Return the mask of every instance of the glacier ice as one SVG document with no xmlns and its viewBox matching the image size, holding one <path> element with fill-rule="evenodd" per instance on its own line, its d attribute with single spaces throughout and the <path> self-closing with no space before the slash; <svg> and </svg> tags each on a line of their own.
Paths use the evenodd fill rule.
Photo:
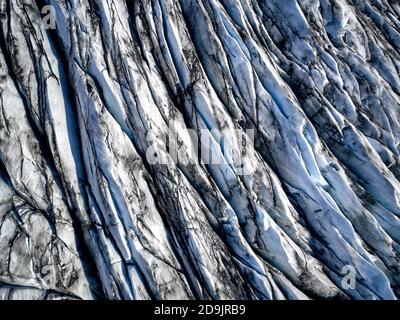
<svg viewBox="0 0 400 320">
<path fill-rule="evenodd" d="M 0 9 L 0 299 L 398 299 L 400 295 L 400 3 L 396 0 L 1 0 Z M 43 6 L 50 6 L 55 29 L 43 23 Z M 354 270 L 355 286 L 346 286 L 346 270 Z M 246 152 L 246 158 L 239 166 L 232 162 Z M 176 161 L 176 156 L 188 159 L 195 154 L 198 161 Z M 171 126 L 177 137 L 177 143 L 170 142 Z M 203 152 L 219 162 L 204 161 Z"/>
</svg>

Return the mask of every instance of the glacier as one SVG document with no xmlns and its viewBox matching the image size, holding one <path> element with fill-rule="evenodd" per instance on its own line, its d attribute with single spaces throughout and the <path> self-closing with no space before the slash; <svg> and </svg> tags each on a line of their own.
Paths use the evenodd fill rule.
<svg viewBox="0 0 400 320">
<path fill-rule="evenodd" d="M 323 299 L 394 300 L 400 298 L 400 6 L 399 0 L 0 0 L 0 299 L 183 299 L 242 299 L 246 300 Z"/>
</svg>

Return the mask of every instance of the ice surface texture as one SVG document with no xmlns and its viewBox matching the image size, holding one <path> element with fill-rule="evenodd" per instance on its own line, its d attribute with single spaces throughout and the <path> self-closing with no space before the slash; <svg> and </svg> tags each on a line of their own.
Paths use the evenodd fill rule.
<svg viewBox="0 0 400 320">
<path fill-rule="evenodd" d="M 397 299 L 400 293 L 400 1 L 394 0 L 0 0 L 0 298 L 7 299 Z M 223 156 L 219 164 L 171 162 L 171 150 L 183 156 L 192 152 L 194 141 L 184 128 L 198 132 L 208 130 L 209 153 Z M 255 130 L 254 141 L 248 140 L 249 156 L 244 164 L 251 174 L 242 174 L 229 158 L 241 153 L 244 146 L 234 133 L 239 130 L 246 138 L 248 129 Z M 43 22 L 42 7 L 52 5 L 56 27 L 48 29 Z M 180 143 L 163 146 L 173 120 Z M 165 162 L 149 162 L 149 150 Z M 348 282 L 346 270 L 354 270 L 355 284 Z M 222 144 L 217 132 L 232 132 Z"/>
</svg>

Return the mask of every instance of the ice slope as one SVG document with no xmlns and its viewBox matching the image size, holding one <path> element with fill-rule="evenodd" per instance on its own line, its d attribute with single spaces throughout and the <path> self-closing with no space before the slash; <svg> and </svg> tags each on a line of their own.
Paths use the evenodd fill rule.
<svg viewBox="0 0 400 320">
<path fill-rule="evenodd" d="M 398 299 L 400 294 L 400 3 L 394 0 L 5 0 L 0 3 L 0 298 L 9 299 Z M 44 5 L 52 5 L 57 29 L 45 29 L 41 12 Z M 197 148 L 219 162 L 207 162 L 197 154 L 192 162 L 176 161 L 176 157 L 191 158 Z M 348 268 L 354 271 L 355 286 L 347 285 Z M 244 169 L 233 160 L 246 151 Z M 179 143 L 168 143 L 171 125 Z M 196 139 L 202 134 L 205 138 L 198 147 Z M 248 130 L 254 130 L 253 142 Z"/>
</svg>

